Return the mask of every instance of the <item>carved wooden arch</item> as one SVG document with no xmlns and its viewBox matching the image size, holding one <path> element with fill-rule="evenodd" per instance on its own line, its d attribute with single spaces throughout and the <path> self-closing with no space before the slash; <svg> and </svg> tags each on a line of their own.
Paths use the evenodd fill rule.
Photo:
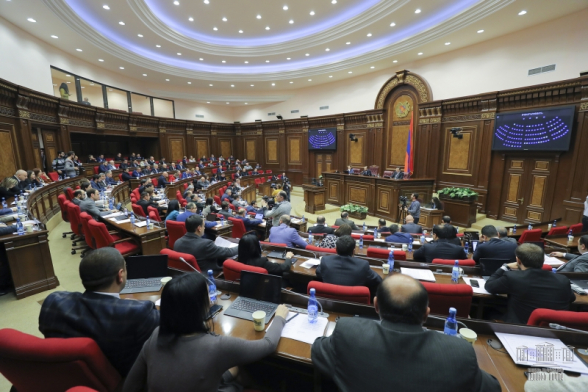
<svg viewBox="0 0 588 392">
<path fill-rule="evenodd" d="M 407 84 L 412 86 L 416 89 L 419 103 L 427 102 L 433 100 L 432 91 L 425 79 L 414 73 L 407 70 L 397 71 L 396 75 L 389 79 L 384 85 L 379 92 L 375 104 L 375 109 L 383 109 L 388 95 L 394 88 L 400 85 Z"/>
</svg>

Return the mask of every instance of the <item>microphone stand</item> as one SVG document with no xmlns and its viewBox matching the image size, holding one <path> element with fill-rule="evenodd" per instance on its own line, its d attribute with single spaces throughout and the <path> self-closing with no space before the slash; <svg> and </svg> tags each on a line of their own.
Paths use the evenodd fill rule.
<svg viewBox="0 0 588 392">
<path fill-rule="evenodd" d="M 555 323 L 549 323 L 549 327 L 553 329 L 560 330 L 565 330 L 579 333 L 588 334 L 588 331 L 581 330 L 568 327 Z M 578 353 L 582 355 L 588 355 L 588 349 L 577 349 Z"/>
<path fill-rule="evenodd" d="M 323 308 L 322 305 L 318 299 L 319 298 L 315 298 L 320 307 L 320 312 L 318 315 L 321 317 L 328 318 L 329 316 L 329 314 L 323 312 Z M 309 299 L 309 297 L 308 295 L 300 294 L 288 289 L 282 289 L 285 291 L 291 294 L 293 294 L 304 298 Z M 303 311 L 305 310 L 303 309 L 302 309 Z"/>
</svg>

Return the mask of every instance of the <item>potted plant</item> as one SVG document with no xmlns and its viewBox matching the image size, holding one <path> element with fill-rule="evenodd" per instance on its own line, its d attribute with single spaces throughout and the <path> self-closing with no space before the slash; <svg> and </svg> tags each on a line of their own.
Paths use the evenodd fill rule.
<svg viewBox="0 0 588 392">
<path fill-rule="evenodd" d="M 340 207 L 340 210 L 348 212 L 350 216 L 359 219 L 365 219 L 367 215 L 368 209 L 367 207 L 353 204 L 347 204 Z"/>
<path fill-rule="evenodd" d="M 468 201 L 476 201 L 478 197 L 478 193 L 474 191 L 469 188 L 455 187 L 449 187 L 438 191 L 439 199 L 448 199 Z"/>
</svg>

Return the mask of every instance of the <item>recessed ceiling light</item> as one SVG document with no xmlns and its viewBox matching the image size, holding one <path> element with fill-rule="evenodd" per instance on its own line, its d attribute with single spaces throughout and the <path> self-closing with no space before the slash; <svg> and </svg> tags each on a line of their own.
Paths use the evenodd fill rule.
<svg viewBox="0 0 588 392">
<path fill-rule="evenodd" d="M 125 22 L 121 21 L 119 21 L 119 25 L 125 25 Z"/>
<path fill-rule="evenodd" d="M 368 32 L 367 37 L 371 37 L 372 35 L 372 33 L 369 33 Z"/>
<path fill-rule="evenodd" d="M 67 74 L 66 73 L 66 77 L 71 77 L 71 75 Z"/>
<path fill-rule="evenodd" d="M 156 45 L 157 48 L 161 48 L 161 45 Z"/>
<path fill-rule="evenodd" d="M 418 54 L 419 56 L 423 54 L 423 52 L 419 52 Z"/>
<path fill-rule="evenodd" d="M 264 61 L 267 63 L 268 63 L 271 61 L 269 60 Z"/>
<path fill-rule="evenodd" d="M 104 62 L 104 60 L 102 59 L 98 59 L 99 62 Z"/>
<path fill-rule="evenodd" d="M 451 44 L 451 42 L 446 42 L 445 44 L 446 46 Z"/>
<path fill-rule="evenodd" d="M 143 77 L 146 77 L 148 75 L 145 73 L 141 75 L 145 76 Z"/>
<path fill-rule="evenodd" d="M 82 52 L 82 49 L 77 48 L 76 51 L 81 52 Z"/>
<path fill-rule="evenodd" d="M 305 56 L 310 56 L 310 54 L 308 53 L 306 53 Z"/>
<path fill-rule="evenodd" d="M 478 30 L 477 33 L 482 33 L 485 31 L 482 29 L 480 30 Z"/>
<path fill-rule="evenodd" d="M 352 43 L 350 42 L 346 42 L 346 45 L 350 45 Z"/>
<path fill-rule="evenodd" d="M 180 52 L 178 52 L 177 55 L 180 56 L 183 54 Z"/>
<path fill-rule="evenodd" d="M 226 60 L 222 60 L 222 63 L 226 63 Z"/>
<path fill-rule="evenodd" d="M 332 0 L 331 3 L 333 4 L 337 4 L 337 0 Z"/>
<path fill-rule="evenodd" d="M 398 61 L 397 60 L 393 60 L 393 63 L 397 63 Z"/>
<path fill-rule="evenodd" d="M 314 11 L 310 11 L 310 15 L 313 16 L 315 15 L 315 12 Z"/>
<path fill-rule="evenodd" d="M 67 81 L 69 82 L 65 82 L 69 84 L 72 82 Z M 111 89 L 110 91 L 112 91 Z"/>
<path fill-rule="evenodd" d="M 270 30 L 270 28 L 271 27 L 267 26 L 266 25 L 265 30 Z"/>
<path fill-rule="evenodd" d="M 194 21 L 194 18 L 193 17 L 189 17 L 189 21 L 192 22 Z"/>
<path fill-rule="evenodd" d="M 288 10 L 288 6 L 286 5 L 284 5 L 283 8 L 283 10 Z"/>
<path fill-rule="evenodd" d="M 393 22 L 392 22 L 390 25 L 390 27 L 393 27 L 397 24 Z"/>
<path fill-rule="evenodd" d="M 224 16 L 222 19 L 223 22 L 226 22 L 227 20 L 226 16 L 225 18 Z"/>
<path fill-rule="evenodd" d="M 30 18 L 27 19 L 29 22 L 36 23 L 36 20 L 32 18 Z"/>
<path fill-rule="evenodd" d="M 273 86 L 275 86 L 275 83 L 270 84 Z"/>
<path fill-rule="evenodd" d="M 124 70 L 125 68 L 121 66 L 120 68 L 119 66 L 119 69 Z"/>
<path fill-rule="evenodd" d="M 217 27 L 213 27 L 214 32 L 215 31 L 218 31 L 218 28 Z"/>
<path fill-rule="evenodd" d="M 417 14 L 421 13 L 421 9 L 416 9 L 415 12 Z"/>
<path fill-rule="evenodd" d="M 295 21 L 291 20 L 290 19 L 289 24 L 293 24 L 294 22 Z"/>
<path fill-rule="evenodd" d="M 210 102 L 208 101 L 205 103 L 210 104 Z M 205 0 L 205 1 L 206 1 L 207 0 Z"/>
<path fill-rule="evenodd" d="M 204 4 L 209 4 L 209 0 L 204 0 Z M 209 103 L 209 102 L 208 101 L 208 103 Z"/>
<path fill-rule="evenodd" d="M 239 34 L 240 32 L 242 35 L 243 31 L 244 30 L 239 30 Z"/>
<path fill-rule="evenodd" d="M 199 58 L 200 61 L 204 61 L 204 59 L 203 58 Z"/>
<path fill-rule="evenodd" d="M 110 7 L 107 5 L 103 5 L 103 9 L 108 10 L 110 10 Z"/>
<path fill-rule="evenodd" d="M 312 79 L 308 79 L 309 82 L 313 80 Z"/>
<path fill-rule="evenodd" d="M 83 86 L 80 88 L 84 89 L 86 87 Z"/>
<path fill-rule="evenodd" d="M 246 64 L 250 63 L 248 61 L 244 61 L 245 65 Z"/>
<path fill-rule="evenodd" d="M 287 58 L 287 60 L 291 60 L 291 58 Z"/>
<path fill-rule="evenodd" d="M 187 84 L 192 84 L 192 82 L 188 81 Z"/>
<path fill-rule="evenodd" d="M 330 75 L 329 74 L 329 78 L 332 78 L 334 76 Z"/>
<path fill-rule="evenodd" d="M 231 87 L 235 87 L 235 85 L 231 85 Z"/>
<path fill-rule="evenodd" d="M 137 36 L 142 38 L 144 36 L 141 34 L 137 34 L 139 35 Z"/>
<path fill-rule="evenodd" d="M 173 4 L 177 6 L 180 5 L 179 1 L 174 1 Z"/>
<path fill-rule="evenodd" d="M 295 82 L 291 81 L 288 83 L 292 84 Z"/>
<path fill-rule="evenodd" d="M 252 87 L 254 87 L 254 84 L 249 85 Z"/>
<path fill-rule="evenodd" d="M 262 18 L 261 15 L 257 15 L 256 17 L 257 19 L 261 19 Z"/>
<path fill-rule="evenodd" d="M 376 67 L 374 66 L 369 67 L 372 69 L 373 69 Z"/>
<path fill-rule="evenodd" d="M 228 102 L 226 102 L 226 104 L 231 104 Z"/>
<path fill-rule="evenodd" d="M 54 35 L 51 35 L 51 38 L 58 39 L 58 36 Z"/>
<path fill-rule="evenodd" d="M 326 48 L 325 51 L 327 51 L 327 52 L 331 50 L 328 48 Z"/>
<path fill-rule="evenodd" d="M 349 74 L 352 74 L 352 71 L 348 71 Z"/>
<path fill-rule="evenodd" d="M 245 101 L 245 105 L 248 105 L 247 101 L 246 103 Z"/>
<path fill-rule="evenodd" d="M 171 80 L 169 79 L 164 79 L 169 82 Z"/>
<path fill-rule="evenodd" d="M 525 10 L 523 10 L 519 12 L 518 15 L 521 16 L 526 14 L 528 12 Z"/>
<path fill-rule="evenodd" d="M 212 85 L 214 84 L 209 84 L 210 87 L 214 86 Z"/>
</svg>

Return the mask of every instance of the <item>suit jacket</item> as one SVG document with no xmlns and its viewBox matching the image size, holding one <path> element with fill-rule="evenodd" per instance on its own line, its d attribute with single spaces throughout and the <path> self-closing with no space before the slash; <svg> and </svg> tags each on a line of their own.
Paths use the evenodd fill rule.
<svg viewBox="0 0 588 392">
<path fill-rule="evenodd" d="M 347 224 L 351 226 L 352 230 L 359 230 L 358 226 L 352 221 L 348 219 L 338 218 L 337 218 L 335 222 L 334 226 L 340 226 L 343 224 Z"/>
<path fill-rule="evenodd" d="M 508 294 L 507 311 L 504 317 L 504 321 L 512 323 L 526 324 L 533 310 L 540 308 L 559 310 L 569 310 L 569 304 L 575 301 L 576 297 L 570 286 L 570 281 L 566 276 L 539 269 L 532 268 L 522 271 L 518 270 L 506 271 L 500 267 L 485 283 L 486 290 L 493 294 Z"/>
<path fill-rule="evenodd" d="M 248 260 L 245 264 L 262 268 L 267 269 L 268 273 L 272 275 L 283 276 L 285 272 L 290 271 L 292 264 L 292 259 L 286 258 L 283 264 L 270 262 L 266 257 L 260 257 L 260 258 Z"/>
<path fill-rule="evenodd" d="M 419 233 L 419 234 L 423 232 L 423 230 L 422 226 L 419 225 L 414 223 L 409 223 L 402 225 L 402 226 L 400 231 L 406 233 Z"/>
<path fill-rule="evenodd" d="M 324 225 L 317 224 L 316 226 L 311 226 L 308 230 L 309 233 L 317 233 L 334 234 L 335 229 L 334 229 L 331 227 Z"/>
<path fill-rule="evenodd" d="M 163 175 L 158 178 L 158 188 L 163 188 L 167 186 L 168 184 L 168 182 Z"/>
<path fill-rule="evenodd" d="M 368 261 L 350 256 L 331 255 L 324 256 L 316 270 L 316 276 L 325 283 L 346 286 L 365 286 L 369 288 L 371 297 L 375 296 L 378 285 L 382 282 L 382 278 L 370 268 Z"/>
<path fill-rule="evenodd" d="M 217 214 L 220 214 L 224 216 L 224 218 L 228 220 L 229 217 L 234 217 L 231 209 L 229 208 L 228 210 L 224 210 L 222 209 L 218 210 Z"/>
<path fill-rule="evenodd" d="M 239 247 L 227 248 L 218 247 L 213 241 L 200 237 L 194 233 L 187 233 L 174 243 L 174 251 L 191 254 L 194 255 L 200 268 L 205 274 L 207 270 L 219 271 L 222 270 L 222 264 L 226 259 L 237 255 Z"/>
<path fill-rule="evenodd" d="M 473 259 L 479 264 L 480 258 L 508 259 L 510 263 L 516 262 L 515 251 L 518 245 L 515 243 L 505 241 L 495 237 L 484 243 L 479 243 L 473 255 Z"/>
<path fill-rule="evenodd" d="M 451 243 L 445 239 L 439 239 L 439 240 L 426 244 L 418 249 L 413 253 L 413 257 L 414 261 L 432 263 L 433 259 L 438 258 L 442 259 L 459 260 L 467 258 L 463 248 Z"/>
<path fill-rule="evenodd" d="M 136 204 L 142 207 L 143 210 L 146 216 L 150 216 L 149 215 L 148 207 L 150 206 L 157 209 L 159 206 L 158 204 L 149 200 L 145 200 L 141 199 L 142 200 L 138 200 Z"/>
<path fill-rule="evenodd" d="M 412 234 L 408 233 L 397 232 L 393 234 L 387 237 L 386 237 L 385 241 L 387 242 L 400 243 L 404 243 L 408 244 L 409 243 L 411 238 L 412 238 Z"/>
<path fill-rule="evenodd" d="M 307 244 L 300 236 L 296 230 L 296 229 L 290 227 L 285 224 L 281 224 L 278 226 L 273 226 L 270 230 L 269 241 L 275 243 L 284 243 L 289 247 L 293 247 L 295 245 L 301 248 L 306 248 Z"/>
<path fill-rule="evenodd" d="M 225 193 L 221 196 L 221 202 L 227 200 L 228 200 L 229 203 L 232 203 L 233 201 L 233 197 L 228 195 L 229 194 Z"/>
<path fill-rule="evenodd" d="M 122 176 L 123 181 L 130 181 L 131 178 L 133 178 L 133 175 L 130 173 L 124 172 L 123 171 Z"/>
<path fill-rule="evenodd" d="M 317 338 L 312 346 L 311 356 L 313 364 L 320 372 L 332 378 L 341 392 L 359 391 L 382 392 L 394 391 L 415 392 L 428 391 L 447 392 L 456 391 L 495 392 L 502 391 L 499 382 L 492 376 L 479 368 L 475 352 L 471 344 L 464 340 L 442 334 L 433 330 L 426 330 L 421 326 L 383 321 L 379 322 L 357 317 L 348 317 L 339 320 L 331 336 Z"/>
<path fill-rule="evenodd" d="M 105 211 L 101 212 L 93 199 L 89 197 L 87 197 L 87 198 L 81 201 L 79 205 L 80 209 L 81 212 L 85 212 L 92 216 L 95 220 L 99 221 L 100 216 L 107 215 L 111 213 L 110 211 Z"/>
<path fill-rule="evenodd" d="M 361 174 L 364 176 L 372 176 L 372 172 L 369 170 L 365 170 L 364 172 L 363 170 Z"/>
<path fill-rule="evenodd" d="M 581 255 L 575 255 L 566 253 L 565 258 L 571 261 L 563 265 L 558 269 L 558 272 L 588 272 L 588 252 Z"/>
<path fill-rule="evenodd" d="M 129 164 L 122 163 L 119 165 L 119 169 L 121 170 L 125 170 L 128 166 L 129 168 Z"/>
<path fill-rule="evenodd" d="M 404 173 L 405 172 L 401 171 L 397 173 L 395 172 L 392 177 L 394 179 L 404 179 Z"/>
<path fill-rule="evenodd" d="M 279 218 L 283 215 L 290 215 L 292 207 L 289 201 L 283 201 L 271 210 L 263 209 L 265 218 L 272 218 L 272 226 L 279 226 Z"/>
<path fill-rule="evenodd" d="M 44 300 L 39 318 L 39 330 L 47 338 L 90 337 L 96 342 L 110 362 L 122 377 L 126 376 L 137 357 L 144 343 L 159 324 L 159 312 L 152 301 L 135 301 L 119 299 L 112 296 L 87 291 L 82 294 L 78 292 L 53 292 Z"/>
<path fill-rule="evenodd" d="M 117 181 L 112 177 L 106 177 L 105 181 L 108 187 L 108 185 L 116 185 Z"/>
<path fill-rule="evenodd" d="M 247 231 L 255 227 L 263 222 L 263 221 L 264 220 L 251 218 L 251 219 L 244 217 L 238 216 L 234 216 L 234 218 L 243 221 L 243 222 Z"/>
<path fill-rule="evenodd" d="M 144 174 L 142 173 L 141 173 L 135 170 L 135 171 L 132 172 L 132 176 L 135 178 L 138 178 L 142 176 Z"/>
<path fill-rule="evenodd" d="M 99 172 L 102 173 L 103 173 L 109 170 L 107 166 L 108 165 L 102 164 L 100 165 L 99 166 Z"/>
</svg>

